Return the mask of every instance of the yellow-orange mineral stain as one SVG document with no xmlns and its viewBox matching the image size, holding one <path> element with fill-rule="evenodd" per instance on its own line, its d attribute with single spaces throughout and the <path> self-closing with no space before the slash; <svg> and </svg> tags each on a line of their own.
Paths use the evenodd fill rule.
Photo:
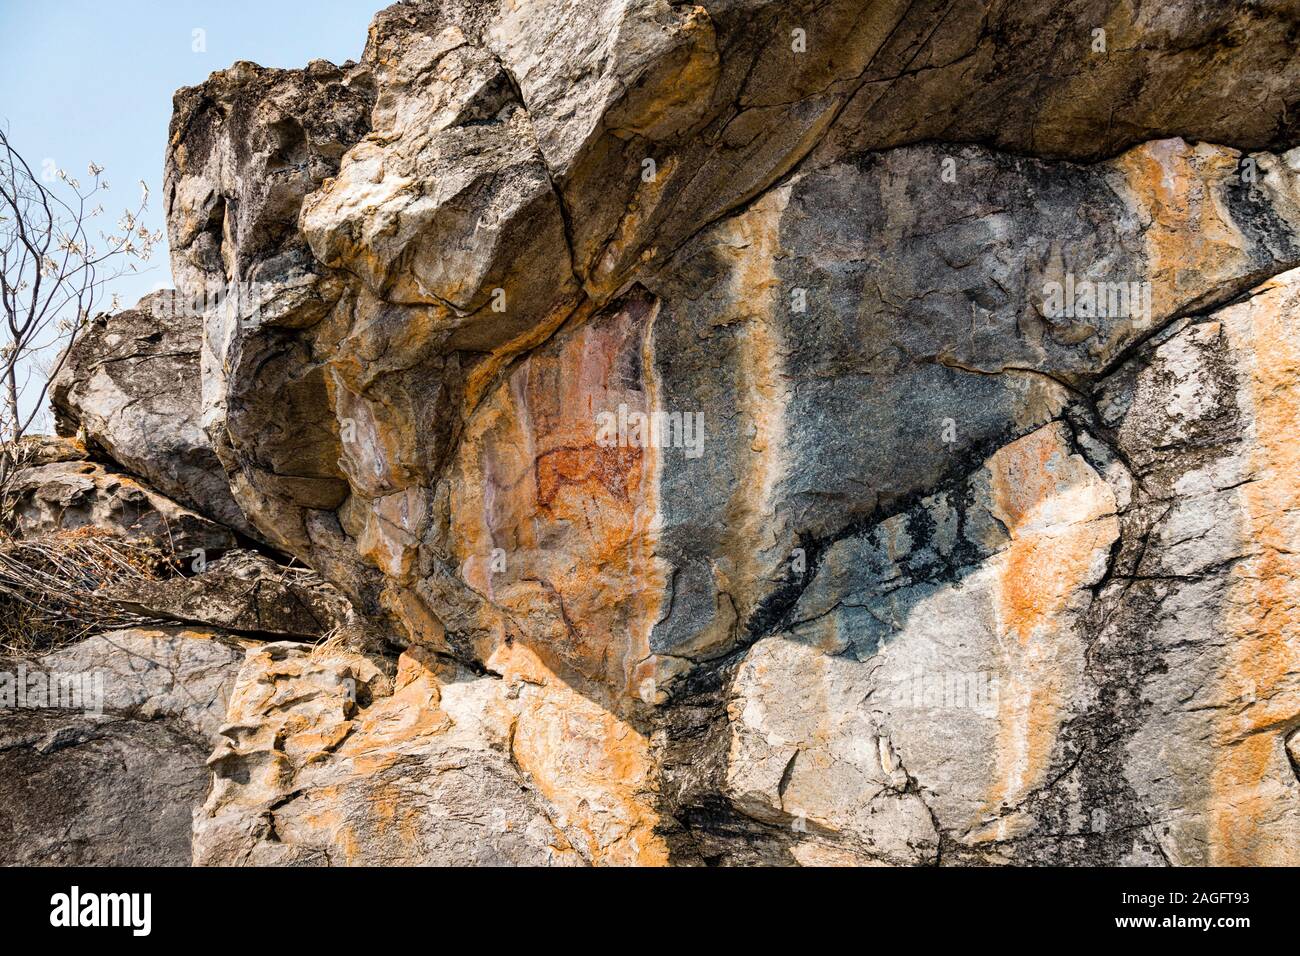
<svg viewBox="0 0 1300 956">
<path fill-rule="evenodd" d="M 667 846 L 657 832 L 658 816 L 654 809 L 655 767 L 648 738 L 623 719 L 571 689 L 551 672 L 537 654 L 517 643 L 493 656 L 490 665 L 508 681 L 519 681 L 523 686 L 518 698 L 518 709 L 510 739 L 511 756 L 541 793 L 560 811 L 569 837 L 582 846 L 588 858 L 595 864 L 653 866 L 668 864 Z"/>
<path fill-rule="evenodd" d="M 1300 469 L 1300 347 L 1296 317 L 1300 312 L 1300 289 L 1275 281 L 1240 308 L 1240 321 L 1224 321 L 1233 353 L 1244 357 L 1243 397 L 1253 419 L 1250 466 L 1253 479 L 1239 489 L 1250 556 L 1233 567 L 1224 624 L 1232 639 L 1219 677 L 1219 700 L 1227 705 L 1217 711 L 1208 827 L 1209 865 L 1300 865 L 1300 829 L 1297 825 L 1295 781 L 1287 791 L 1282 783 L 1293 773 L 1284 750 L 1286 734 L 1300 726 Z"/>
<path fill-rule="evenodd" d="M 1151 224 L 1142 232 L 1147 260 L 1146 273 L 1152 285 L 1152 312 L 1155 317 L 1169 315 L 1179 304 L 1180 291 L 1199 282 L 1212 285 L 1242 271 L 1248 244 L 1221 204 L 1214 184 L 1235 173 L 1237 153 L 1208 145 L 1194 147 L 1177 138 L 1146 143 L 1123 154 L 1116 160 L 1138 215 Z"/>
<path fill-rule="evenodd" d="M 998 813 L 1004 804 L 1014 805 L 1040 783 L 1048 766 L 1081 649 L 1076 636 L 1069 602 L 1089 581 L 1096 559 L 1119 535 L 1114 498 L 1107 484 L 1081 459 L 1070 454 L 1059 425 L 1049 425 L 1001 449 L 989 460 L 991 511 L 1005 525 L 1011 539 L 998 564 L 994 603 L 995 625 L 1002 650 L 1003 675 L 1000 682 L 994 784 L 986 802 L 986 812 Z M 1004 821 L 982 836 L 1000 839 L 1008 836 Z"/>
<path fill-rule="evenodd" d="M 461 478 L 453 492 L 454 534 L 466 582 L 519 621 L 518 634 L 557 673 L 586 682 L 597 696 L 608 695 L 613 706 L 640 697 L 651 628 L 657 619 L 667 581 L 655 556 L 658 447 L 633 440 L 634 416 L 652 413 L 651 357 L 646 355 L 651 303 L 633 298 L 622 309 L 590 320 L 547 349 L 533 354 L 486 399 L 462 445 Z M 598 433 L 602 414 L 624 422 L 624 437 Z M 493 572 L 488 557 L 496 548 L 505 554 L 506 572 Z"/>
</svg>

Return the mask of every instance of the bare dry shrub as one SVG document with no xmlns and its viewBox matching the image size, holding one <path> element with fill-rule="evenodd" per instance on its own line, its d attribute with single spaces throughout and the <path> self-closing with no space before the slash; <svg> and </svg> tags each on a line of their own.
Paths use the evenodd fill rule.
<svg viewBox="0 0 1300 956">
<path fill-rule="evenodd" d="M 133 613 L 101 594 L 110 584 L 128 593 L 130 582 L 159 580 L 174 573 L 174 561 L 159 552 L 131 545 L 101 530 L 88 528 L 27 539 L 0 539 L 0 654 L 22 655 L 70 644 L 94 632 L 116 628 L 163 623 L 162 619 Z"/>
</svg>

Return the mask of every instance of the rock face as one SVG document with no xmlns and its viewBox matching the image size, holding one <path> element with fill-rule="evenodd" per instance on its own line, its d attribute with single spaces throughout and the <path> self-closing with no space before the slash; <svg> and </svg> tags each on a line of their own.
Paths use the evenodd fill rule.
<svg viewBox="0 0 1300 956">
<path fill-rule="evenodd" d="M 543 683 L 549 672 L 520 660 L 511 676 L 474 674 L 427 650 L 414 648 L 399 657 L 394 675 L 385 674 L 364 656 L 336 649 L 312 650 L 297 644 L 269 644 L 249 654 L 239 674 L 220 744 L 209 762 L 216 774 L 212 795 L 195 817 L 195 863 L 218 865 L 309 864 L 585 865 L 591 863 L 658 865 L 667 862 L 664 841 L 655 831 L 653 772 L 644 741 L 633 728 L 564 686 Z"/>
<path fill-rule="evenodd" d="M 201 326 L 187 310 L 194 304 L 182 302 L 174 293 L 160 292 L 144 298 L 135 309 L 98 317 L 82 331 L 50 391 L 60 435 L 82 434 L 105 450 L 112 459 L 166 495 L 216 521 L 246 534 L 256 534 L 235 503 L 219 462 L 201 426 L 198 391 Z"/>
<path fill-rule="evenodd" d="M 6 865 L 182 866 L 190 864 L 190 806 L 201 799 L 208 786 L 203 745 L 167 721 L 139 721 L 118 717 L 47 710 L 0 712 L 0 860 Z"/>
<path fill-rule="evenodd" d="M 1300 479 L 1295 442 L 1287 438 L 1300 407 L 1300 273 L 1289 272 L 1256 288 L 1249 297 L 1215 313 L 1190 318 L 1165 332 L 1159 344 L 1103 383 L 1098 403 L 1100 418 L 1130 462 L 1136 490 L 1109 581 L 1099 595 L 1094 660 L 1107 685 L 1139 691 L 1140 711 L 1129 702 L 1120 712 L 1131 795 L 1125 795 L 1128 815 L 1138 805 L 1165 822 L 1161 844 L 1169 861 L 1176 864 L 1275 865 L 1294 863 L 1300 850 L 1300 807 L 1296 801 L 1297 701 L 1300 691 L 1296 636 L 1300 576 L 1294 544 L 1300 537 Z M 1153 390 L 1167 399 L 1148 402 Z"/>
<path fill-rule="evenodd" d="M 237 539 L 233 531 L 169 499 L 118 468 L 91 461 L 58 461 L 24 468 L 17 473 L 9 490 L 14 502 L 15 529 L 19 536 L 28 537 L 89 528 L 106 530 L 128 542 L 184 554 L 192 551 L 219 552 L 236 547 Z"/>
<path fill-rule="evenodd" d="M 1300 403 L 1300 66 L 1296 4 L 1034 0 L 1028 3 L 416 0 L 377 14 L 361 62 L 285 71 L 241 63 L 176 96 L 164 179 L 174 275 L 183 303 L 222 289 L 223 307 L 155 333 L 119 316 L 92 328 L 57 394 L 70 428 L 172 497 L 315 570 L 349 602 L 320 607 L 266 557 L 225 557 L 220 588 L 193 577 L 161 584 L 140 599 L 174 621 L 238 631 L 250 644 L 210 759 L 214 786 L 194 814 L 194 862 L 208 864 L 424 863 L 558 865 L 1300 864 L 1300 524 L 1300 472 L 1293 432 Z M 293 644 L 341 619 L 384 640 Z M 254 584 L 273 578 L 311 610 L 265 609 Z M 174 350 L 199 374 L 186 392 L 161 356 Z M 31 505 L 29 522 L 55 524 L 54 505 Z M 152 443 L 153 419 L 176 418 Z"/>
<path fill-rule="evenodd" d="M 141 614 L 269 638 L 283 637 L 314 640 L 342 628 L 355 628 L 353 611 L 345 598 L 308 568 L 285 568 L 256 552 L 240 550 L 228 552 L 192 576 L 155 581 L 135 582 L 109 590 L 105 596 Z"/>
<path fill-rule="evenodd" d="M 409 865 L 435 860 L 447 864 L 571 864 L 579 859 L 551 818 L 554 812 L 532 788 L 524 787 L 508 758 L 510 723 L 505 718 L 499 680 L 438 672 L 415 657 L 404 657 L 393 685 L 364 657 L 335 653 L 318 657 L 298 645 L 270 644 L 249 658 L 240 673 L 223 741 L 210 760 L 216 779 L 212 795 L 195 819 L 195 862 L 202 864 L 298 864 L 387 862 Z"/>
<path fill-rule="evenodd" d="M 192 860 L 192 815 L 211 785 L 206 760 L 220 726 L 248 644 L 221 632 L 177 627 L 142 627 L 106 632 L 24 661 L 0 660 L 0 861 L 7 865 L 189 866 Z M 18 698 L 19 681 L 25 683 L 26 695 Z"/>
<path fill-rule="evenodd" d="M 103 685 L 103 699 L 97 706 L 108 712 L 140 719 L 174 718 L 202 740 L 213 736 L 224 722 L 233 685 L 249 643 L 214 630 L 164 626 L 129 628 L 97 634 L 77 644 L 42 655 L 36 665 L 46 673 L 94 675 Z"/>
</svg>

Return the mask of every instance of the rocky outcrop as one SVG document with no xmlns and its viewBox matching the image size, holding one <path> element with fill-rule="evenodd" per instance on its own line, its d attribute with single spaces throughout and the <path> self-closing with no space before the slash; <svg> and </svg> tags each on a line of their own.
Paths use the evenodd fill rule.
<svg viewBox="0 0 1300 956">
<path fill-rule="evenodd" d="M 381 861 L 404 864 L 497 865 L 663 864 L 667 858 L 653 806 L 653 770 L 645 740 L 631 727 L 564 687 L 542 683 L 548 672 L 521 659 L 510 675 L 474 673 L 427 650 L 413 649 L 400 656 L 394 674 L 386 673 L 364 656 L 336 649 L 312 650 L 296 644 L 270 644 L 249 655 L 239 675 L 222 740 L 210 761 L 216 777 L 211 797 L 195 818 L 195 861 L 204 864 L 363 864 Z"/>
<path fill-rule="evenodd" d="M 168 497 L 232 529 L 248 535 L 256 534 L 234 501 L 219 462 L 200 423 L 200 397 L 194 385 L 200 380 L 201 308 L 206 302 L 183 302 L 174 292 L 158 292 L 144 298 L 134 309 L 97 317 L 82 330 L 51 387 L 51 403 L 55 411 L 60 435 L 81 435 L 96 444 L 114 461 Z"/>
<path fill-rule="evenodd" d="M 1145 807 L 1158 826 L 1165 858 L 1173 864 L 1274 865 L 1294 863 L 1300 850 L 1300 807 L 1296 799 L 1297 762 L 1287 754 L 1297 740 L 1300 663 L 1295 637 L 1300 582 L 1294 546 L 1300 535 L 1295 441 L 1289 439 L 1300 403 L 1300 272 L 1288 272 L 1258 287 L 1242 300 L 1214 313 L 1192 317 L 1164 331 L 1161 340 L 1101 384 L 1098 413 L 1129 462 L 1136 485 L 1132 506 L 1123 517 L 1126 532 L 1098 601 L 1093 659 L 1104 686 L 1142 703 L 1120 711 L 1129 805 Z"/>
<path fill-rule="evenodd" d="M 1300 318 L 1300 68 L 1290 52 L 1300 13 L 1290 5 L 1125 2 L 937 3 L 416 0 L 377 14 L 361 62 L 285 71 L 241 63 L 176 96 L 164 177 L 173 271 L 182 303 L 221 291 L 221 306 L 155 334 L 121 316 L 92 327 L 57 392 L 67 426 L 164 492 L 320 574 L 349 604 L 277 567 L 279 554 L 227 556 L 201 574 L 141 588 L 140 608 L 256 641 L 240 665 L 211 764 L 214 786 L 194 818 L 194 861 L 215 864 L 1298 864 L 1297 473 L 1291 441 L 1300 366 L 1291 352 Z M 342 620 L 344 637 L 314 651 L 299 641 Z M 201 382 L 169 376 L 171 351 Z"/>
<path fill-rule="evenodd" d="M 1176 498 L 1203 523 L 1228 528 L 1174 486 L 1155 491 L 1106 396 L 1138 368 L 1154 376 L 1135 406 L 1140 415 L 1198 401 L 1149 362 L 1152 343 L 1300 265 L 1300 161 L 1288 152 L 1295 70 L 1268 12 L 1187 4 L 1137 9 L 1099 2 L 1029 8 L 756 4 L 556 3 L 515 9 L 489 3 L 401 4 L 377 16 L 362 63 L 294 75 L 240 66 L 179 97 L 168 176 L 175 270 L 182 283 L 259 281 L 271 313 L 209 321 L 205 408 L 241 506 L 263 534 L 334 580 L 369 618 L 414 646 L 511 678 L 522 657 L 547 695 L 562 687 L 631 729 L 659 846 L 675 862 L 1202 862 L 1227 858 L 1209 831 L 1241 796 L 1156 797 L 1179 773 L 1205 780 L 1232 735 L 1177 772 L 1142 748 L 1145 737 L 1175 732 L 1155 700 L 1189 688 L 1154 662 L 1141 676 L 1115 662 L 1164 618 L 1125 563 L 1137 547 L 1151 558 L 1154 510 Z M 1261 788 L 1261 853 L 1295 859 L 1285 835 L 1297 783 L 1282 754 L 1300 711 L 1289 685 L 1262 726 L 1273 756 L 1233 786 Z M 288 85 L 345 104 L 303 136 L 298 175 L 313 181 L 284 206 L 262 199 Z M 289 277 L 249 227 L 276 212 L 299 264 Z M 223 210 L 220 262 L 191 226 Z M 238 125 L 201 104 L 256 96 Z M 1214 106 L 1236 96 L 1269 106 L 1252 118 Z M 546 749 L 532 756 L 561 777 L 574 769 Z M 342 153 L 326 154 L 318 128 L 333 123 Z M 1223 342 L 1221 362 L 1247 361 L 1243 344 Z M 275 437 L 286 424 L 304 438 L 289 449 Z M 1243 531 L 1231 550 L 1239 557 L 1258 541 Z"/>
<path fill-rule="evenodd" d="M 95 701 L 95 709 L 140 720 L 167 718 L 183 723 L 200 742 L 214 736 L 224 721 L 233 684 L 250 643 L 217 630 L 162 626 L 129 628 L 105 632 L 41 656 L 33 665 L 42 673 L 89 675 L 101 692 L 103 699 Z"/>
<path fill-rule="evenodd" d="M 9 864 L 190 865 L 191 817 L 209 789 L 208 755 L 226 718 L 233 688 L 247 651 L 282 637 L 311 642 L 333 639 L 370 647 L 376 639 L 354 615 L 346 599 L 307 568 L 285 567 L 256 552 L 235 549 L 236 533 L 183 507 L 114 468 L 88 460 L 84 447 L 69 441 L 42 441 L 21 450 L 28 464 L 14 475 L 8 489 L 15 519 L 5 551 L 6 575 L 0 598 L 6 614 L 41 630 L 15 634 L 28 653 L 0 660 L 0 766 L 8 783 L 0 813 L 0 858 Z M 14 565 L 15 555 L 40 555 L 41 567 Z M 18 626 L 11 619 L 5 632 L 11 641 Z M 122 621 L 138 621 L 140 626 L 110 629 Z"/>
<path fill-rule="evenodd" d="M 264 639 L 291 638 L 315 641 L 346 629 L 364 631 L 345 598 L 308 568 L 284 567 L 255 552 L 239 550 L 228 552 L 191 576 L 122 584 L 106 590 L 104 596 L 123 607 L 146 615 L 251 635 Z"/>
<path fill-rule="evenodd" d="M 202 864 L 347 864 L 382 860 L 395 863 L 570 865 L 579 860 L 533 788 L 523 787 L 508 757 L 510 724 L 504 718 L 499 680 L 457 674 L 413 656 L 404 657 L 392 682 L 361 656 L 335 653 L 318 656 L 297 645 L 271 644 L 250 657 L 241 671 L 223 740 L 210 760 L 216 779 L 211 797 L 195 818 L 195 862 Z"/>
<path fill-rule="evenodd" d="M 113 466 L 91 461 L 62 461 L 26 467 L 15 474 L 8 490 L 13 502 L 14 530 L 21 538 L 87 529 L 104 530 L 130 543 L 169 553 L 188 554 L 192 552 L 218 553 L 236 547 L 238 539 L 231 530 L 163 496 L 134 477 Z"/>
<path fill-rule="evenodd" d="M 7 865 L 44 866 L 182 866 L 190 863 L 190 814 L 208 787 L 203 745 L 168 721 L 143 721 L 54 710 L 0 712 L 0 859 Z"/>
<path fill-rule="evenodd" d="M 80 334 L 53 389 L 61 430 L 79 437 L 28 439 L 15 449 L 16 470 L 4 488 L 7 509 L 5 612 L 58 625 L 18 637 L 28 654 L 0 661 L 0 768 L 8 782 L 0 815 L 0 859 L 9 864 L 188 865 L 193 861 L 192 817 L 210 789 L 209 754 L 226 720 L 231 694 L 247 651 L 279 638 L 373 645 L 377 640 L 338 591 L 309 569 L 239 547 L 258 536 L 234 503 L 225 474 L 198 420 L 200 313 L 179 310 L 175 295 L 155 295 L 132 311 L 97 318 Z M 21 554 L 42 555 L 45 562 L 26 577 L 12 559 Z M 137 627 L 109 629 L 122 620 L 141 622 Z M 95 568 L 81 564 L 91 554 L 98 556 Z"/>
<path fill-rule="evenodd" d="M 0 859 L 9 865 L 185 866 L 191 863 L 191 816 L 210 786 L 206 759 L 219 726 L 224 722 L 229 697 L 246 651 L 239 641 L 219 632 L 172 627 L 139 627 L 106 632 L 27 660 L 0 660 L 0 709 L 0 741 Z"/>
</svg>

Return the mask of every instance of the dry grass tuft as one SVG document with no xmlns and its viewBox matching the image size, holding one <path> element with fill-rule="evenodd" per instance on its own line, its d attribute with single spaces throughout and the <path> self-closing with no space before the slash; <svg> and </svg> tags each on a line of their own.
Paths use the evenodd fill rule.
<svg viewBox="0 0 1300 956">
<path fill-rule="evenodd" d="M 347 634 L 344 628 L 336 625 L 324 634 L 312 646 L 309 656 L 310 660 L 320 660 L 341 649 L 347 649 Z"/>
<path fill-rule="evenodd" d="M 75 642 L 95 631 L 163 622 L 157 619 L 130 612 L 99 594 L 108 585 L 157 580 L 174 574 L 171 560 L 155 551 L 131 545 L 99 529 L 89 528 L 24 540 L 0 539 L 0 655 L 19 655 L 43 651 Z"/>
</svg>

